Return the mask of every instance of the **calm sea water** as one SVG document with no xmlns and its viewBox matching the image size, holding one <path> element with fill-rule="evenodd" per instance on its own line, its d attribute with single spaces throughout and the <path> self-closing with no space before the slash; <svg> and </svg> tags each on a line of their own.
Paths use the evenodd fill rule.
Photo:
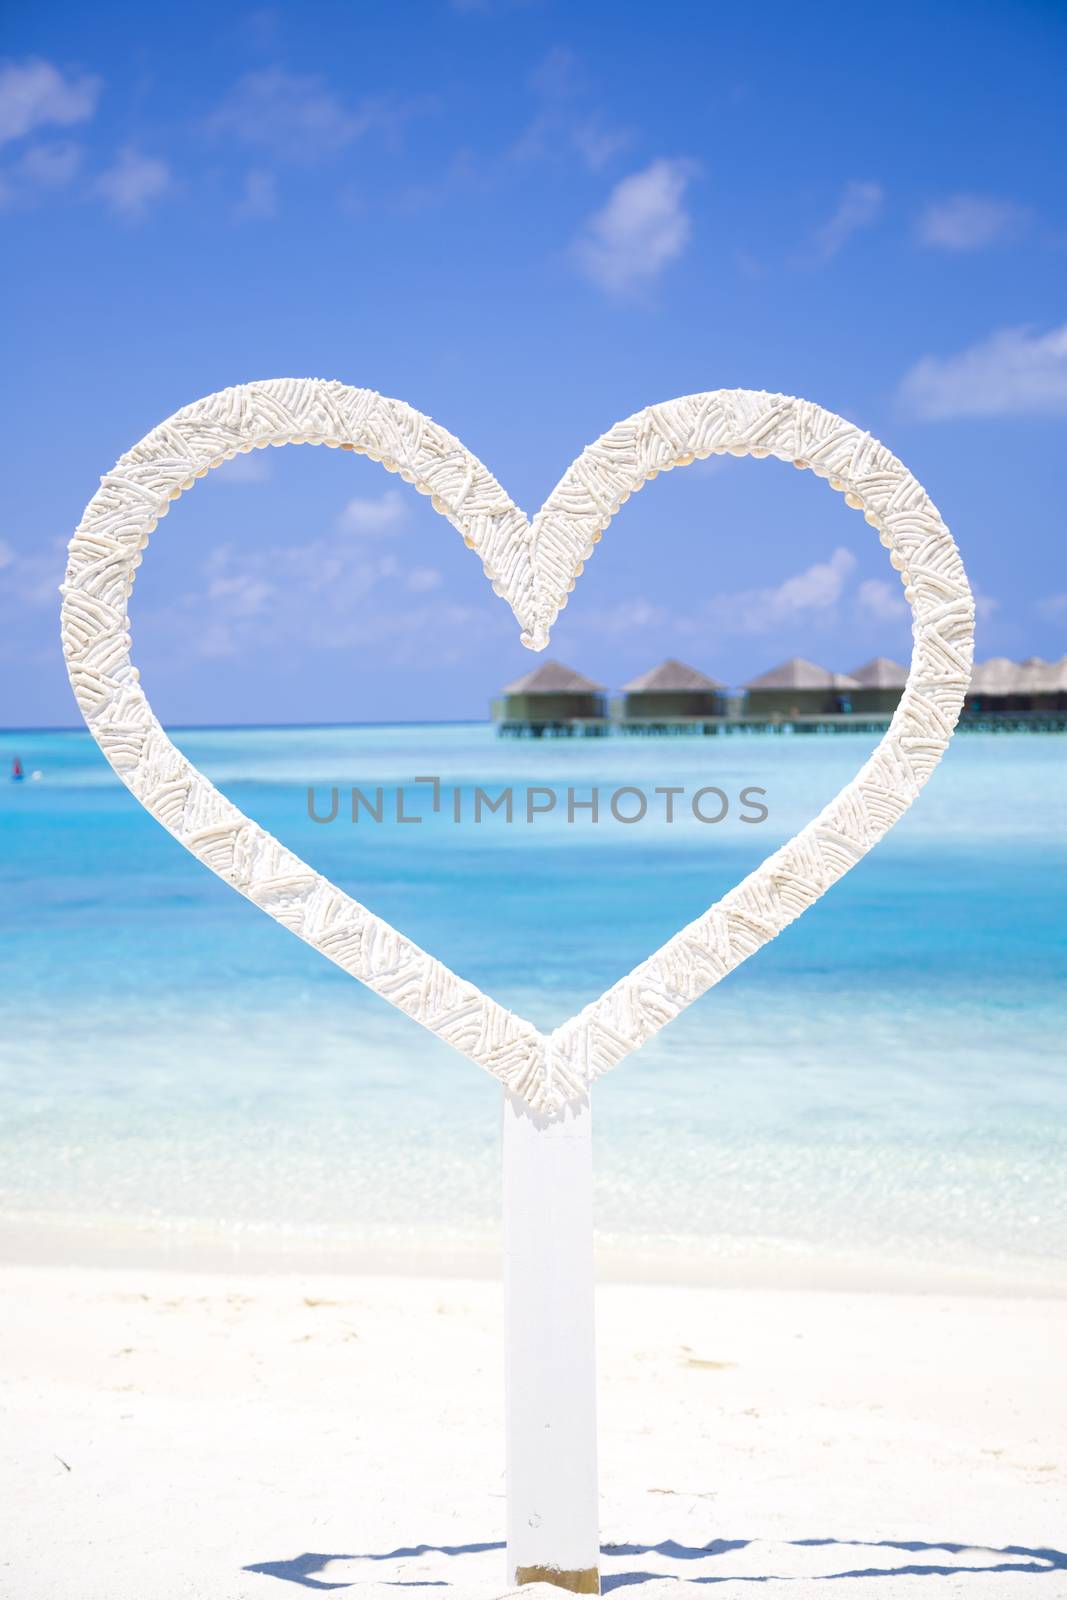
<svg viewBox="0 0 1067 1600">
<path fill-rule="evenodd" d="M 916 807 L 864 863 L 810 912 L 600 1084 L 595 1094 L 598 1223 L 605 1236 L 725 1255 L 849 1256 L 1067 1274 L 1067 1106 L 1065 742 L 1052 735 L 960 736 Z M 0 1218 L 50 1218 L 91 1230 L 132 1223 L 311 1240 L 440 1236 L 491 1240 L 498 1216 L 498 1086 L 225 888 L 157 826 L 120 786 L 86 734 L 0 734 L 3 982 L 0 1003 Z M 176 741 L 239 805 L 370 906 L 499 999 L 546 1028 L 564 1020 L 705 907 L 813 814 L 857 768 L 874 741 L 863 736 L 501 741 L 485 726 L 183 731 Z M 451 821 L 451 789 L 513 784 L 520 811 L 528 784 L 608 793 L 621 784 L 766 789 L 767 822 L 664 820 L 660 800 L 644 823 Z M 446 786 L 443 812 L 414 826 L 346 821 L 348 787 L 382 788 L 394 817 L 395 786 L 432 773 Z M 339 820 L 319 827 L 307 818 L 307 786 L 325 809 L 331 784 L 342 788 Z M 13 755 L 40 780 L 6 781 Z M 427 811 L 426 792 L 409 788 L 409 809 Z"/>
</svg>

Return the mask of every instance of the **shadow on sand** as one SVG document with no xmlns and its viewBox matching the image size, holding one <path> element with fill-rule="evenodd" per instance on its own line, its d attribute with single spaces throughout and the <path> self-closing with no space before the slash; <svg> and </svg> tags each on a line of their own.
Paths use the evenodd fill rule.
<svg viewBox="0 0 1067 1600">
<path fill-rule="evenodd" d="M 951 1576 L 1067 1572 L 1067 1551 L 1019 1546 L 989 1547 L 945 1541 L 864 1541 L 812 1538 L 783 1542 L 797 1549 L 825 1548 L 836 1569 L 803 1575 L 803 1581 L 906 1576 Z M 330 1554 L 307 1552 L 291 1558 L 252 1564 L 242 1570 L 269 1576 L 313 1590 L 333 1590 L 358 1586 L 350 1580 L 334 1581 L 314 1576 L 335 1561 L 383 1562 L 434 1554 L 453 1557 L 505 1549 L 502 1541 L 450 1546 L 420 1544 L 378 1553 Z M 716 1572 L 695 1574 L 682 1569 L 677 1572 L 636 1570 L 604 1574 L 602 1592 L 674 1578 L 701 1584 L 801 1581 L 801 1574 Z M 758 1541 L 719 1539 L 702 1546 L 688 1546 L 669 1539 L 654 1545 L 628 1543 L 604 1545 L 603 1554 L 614 1557 L 656 1555 L 670 1562 L 706 1561 L 747 1548 Z M 381 1580 L 399 1587 L 449 1587 L 447 1579 L 425 1580 Z M 991 1558 L 986 1562 L 961 1564 L 950 1559 L 964 1553 Z M 917 1559 L 889 1564 L 891 1551 Z M 864 1557 L 856 1552 L 885 1552 Z"/>
</svg>

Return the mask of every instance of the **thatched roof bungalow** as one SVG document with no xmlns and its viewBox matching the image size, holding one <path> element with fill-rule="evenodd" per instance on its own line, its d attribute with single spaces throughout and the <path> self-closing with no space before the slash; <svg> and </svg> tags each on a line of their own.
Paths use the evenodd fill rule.
<svg viewBox="0 0 1067 1600">
<path fill-rule="evenodd" d="M 502 717 L 505 722 L 529 724 L 537 727 L 600 719 L 606 716 L 605 688 L 558 661 L 545 661 L 536 668 L 505 687 L 503 691 Z"/>
<path fill-rule="evenodd" d="M 745 683 L 745 712 L 751 715 L 784 718 L 808 715 L 837 714 L 851 710 L 851 696 L 859 686 L 855 678 L 849 675 L 834 673 L 802 658 L 796 657 Z"/>
<path fill-rule="evenodd" d="M 966 709 L 975 713 L 994 712 L 1067 711 L 1067 655 L 1058 662 L 1049 662 L 1033 656 L 1019 664 L 1006 658 L 993 658 L 975 665 L 965 700 Z"/>
<path fill-rule="evenodd" d="M 1049 710 L 1061 712 L 1067 711 L 1067 654 L 1057 662 L 1049 662 L 1037 657 L 1028 658 L 1020 664 L 1024 675 L 1021 689 L 1028 702 L 1028 710 Z"/>
<path fill-rule="evenodd" d="M 849 692 L 851 711 L 856 714 L 888 715 L 894 712 L 907 679 L 907 669 L 889 658 L 876 657 L 849 673 L 859 687 Z"/>
<path fill-rule="evenodd" d="M 725 714 L 725 686 L 696 669 L 671 658 L 623 686 L 622 721 L 696 721 Z"/>
<path fill-rule="evenodd" d="M 1006 709 L 1009 702 L 1014 700 L 1020 692 L 1022 673 L 1020 665 L 1008 658 L 992 658 L 982 663 L 976 663 L 973 670 L 967 696 L 968 703 L 974 702 L 974 709 L 989 709 L 988 702 L 996 702 L 998 709 Z"/>
</svg>

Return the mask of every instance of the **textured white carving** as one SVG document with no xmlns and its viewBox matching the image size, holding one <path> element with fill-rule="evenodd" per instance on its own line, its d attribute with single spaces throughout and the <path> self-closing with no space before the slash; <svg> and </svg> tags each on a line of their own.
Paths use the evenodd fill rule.
<svg viewBox="0 0 1067 1600">
<path fill-rule="evenodd" d="M 935 506 L 907 469 L 871 436 L 809 402 L 753 390 L 714 391 L 651 406 L 619 423 L 582 452 L 530 523 L 488 471 L 454 436 L 406 404 L 339 383 L 308 379 L 267 381 L 226 389 L 181 410 L 146 436 L 103 479 L 71 541 L 62 610 L 62 641 L 72 685 L 86 722 L 112 766 L 137 798 L 180 842 L 234 888 L 369 987 L 482 1066 L 538 1110 L 556 1112 L 800 915 L 879 840 L 914 800 L 950 740 L 971 671 L 974 605 L 957 549 Z M 908 681 L 890 728 L 856 778 L 798 835 L 630 974 L 548 1037 L 493 1001 L 311 869 L 222 796 L 171 743 L 150 708 L 130 659 L 127 601 L 147 539 L 176 497 L 234 453 L 286 443 L 321 444 L 364 452 L 426 494 L 480 558 L 487 576 L 519 620 L 524 644 L 541 650 L 582 568 L 618 507 L 657 473 L 715 453 L 777 457 L 825 477 L 879 532 L 912 609 L 914 648 Z"/>
</svg>

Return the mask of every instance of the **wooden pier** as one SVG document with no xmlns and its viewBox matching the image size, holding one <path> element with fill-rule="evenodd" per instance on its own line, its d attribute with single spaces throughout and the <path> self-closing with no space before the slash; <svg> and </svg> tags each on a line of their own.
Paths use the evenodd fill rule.
<svg viewBox="0 0 1067 1600">
<path fill-rule="evenodd" d="M 883 734 L 889 726 L 892 714 L 828 713 L 790 716 L 781 714 L 762 716 L 746 714 L 699 719 L 629 718 L 618 717 L 582 718 L 548 721 L 505 719 L 496 720 L 497 733 L 503 737 L 526 738 L 569 738 L 623 736 L 645 737 L 750 735 L 770 733 L 794 735 L 837 733 Z M 1067 732 L 1067 711 L 1011 712 L 964 710 L 958 725 L 960 732 Z"/>
</svg>

